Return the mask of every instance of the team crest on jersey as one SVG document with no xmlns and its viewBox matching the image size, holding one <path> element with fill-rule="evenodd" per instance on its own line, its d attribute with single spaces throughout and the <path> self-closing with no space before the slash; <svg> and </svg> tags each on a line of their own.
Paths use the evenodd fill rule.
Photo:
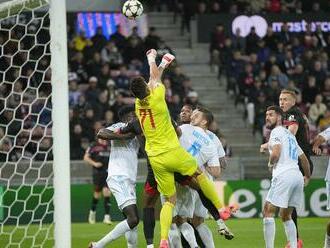
<svg viewBox="0 0 330 248">
<path fill-rule="evenodd" d="M 144 100 L 140 100 L 140 105 L 143 106 L 148 106 L 149 104 L 149 103 L 148 99 L 142 99 Z"/>
</svg>

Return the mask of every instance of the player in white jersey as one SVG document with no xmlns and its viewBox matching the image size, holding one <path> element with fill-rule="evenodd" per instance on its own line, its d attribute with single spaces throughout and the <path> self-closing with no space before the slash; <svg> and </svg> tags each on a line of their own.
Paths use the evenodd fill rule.
<svg viewBox="0 0 330 248">
<path fill-rule="evenodd" d="M 299 209 L 304 198 L 303 191 L 304 183 L 307 184 L 310 176 L 309 163 L 307 158 L 298 144 L 294 135 L 289 130 L 282 126 L 283 111 L 277 106 L 271 106 L 267 108 L 266 117 L 266 127 L 272 130 L 268 144 L 269 156 L 268 168 L 272 170 L 272 179 L 271 186 L 267 195 L 263 211 L 264 238 L 265 240 L 266 248 L 274 248 L 275 230 L 275 226 L 274 215 L 277 209 L 280 208 L 280 213 L 284 226 L 286 235 L 291 247 L 297 247 L 297 230 L 291 216 L 294 207 Z M 298 157 L 300 161 L 305 174 L 304 178 L 299 169 L 298 162 Z"/>
<path fill-rule="evenodd" d="M 191 119 L 191 124 L 184 124 L 179 127 L 181 134 L 179 141 L 182 147 L 183 147 L 196 158 L 199 167 L 211 178 L 220 176 L 220 168 L 219 157 L 223 158 L 225 155 L 220 141 L 215 138 L 213 133 L 207 130 L 208 126 L 213 120 L 213 116 L 211 112 L 204 108 L 199 108 L 194 110 Z M 208 213 L 208 211 L 203 205 L 196 191 L 177 185 L 177 198 L 175 223 L 177 223 L 181 232 L 191 247 L 198 247 L 192 226 L 187 223 L 187 218 L 192 219 L 195 227 L 199 234 L 204 244 L 207 248 L 214 247 L 212 233 L 208 227 L 203 222 Z M 218 147 L 219 144 L 222 147 Z"/>
<path fill-rule="evenodd" d="M 322 152 L 320 148 L 319 149 L 320 145 L 330 140 L 330 127 L 326 129 L 323 132 L 319 133 L 315 139 L 313 146 L 313 150 L 315 154 L 320 155 L 322 154 Z M 330 158 L 329 160 L 325 178 L 326 185 L 327 199 L 327 209 L 330 210 Z M 330 221 L 329 223 L 328 221 L 326 234 L 324 247 L 326 248 L 330 248 Z"/>
<path fill-rule="evenodd" d="M 138 211 L 136 203 L 136 195 L 135 188 L 137 172 L 138 159 L 137 155 L 139 148 L 139 144 L 137 138 L 125 140 L 111 140 L 111 151 L 109 161 L 107 182 L 110 189 L 116 199 L 119 208 L 125 215 L 126 219 L 116 225 L 116 227 L 99 241 L 91 243 L 89 247 L 92 248 L 102 248 L 119 237 L 125 234 L 127 241 L 127 247 L 137 247 L 137 226 L 139 222 Z M 101 129 L 98 134 L 98 138 L 107 139 L 107 134 L 116 131 L 125 126 L 127 122 L 131 120 L 134 116 L 134 107 L 124 107 L 119 111 L 119 115 L 122 122 L 117 123 L 105 129 Z"/>
</svg>

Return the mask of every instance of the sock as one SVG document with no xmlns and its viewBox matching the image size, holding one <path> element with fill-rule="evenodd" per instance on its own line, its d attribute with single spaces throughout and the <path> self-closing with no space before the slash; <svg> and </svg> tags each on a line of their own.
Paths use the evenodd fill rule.
<svg viewBox="0 0 330 248">
<path fill-rule="evenodd" d="M 99 200 L 94 197 L 92 199 L 91 210 L 95 212 L 96 208 L 97 205 Z"/>
<path fill-rule="evenodd" d="M 131 230 L 125 233 L 125 237 L 127 241 L 127 248 L 136 248 L 137 246 L 137 242 L 138 236 L 137 227 L 136 227 Z"/>
<path fill-rule="evenodd" d="M 213 240 L 213 236 L 211 231 L 208 226 L 204 223 L 201 223 L 200 225 L 196 227 L 197 230 L 206 248 L 215 248 L 214 242 Z"/>
<path fill-rule="evenodd" d="M 198 247 L 198 246 L 194 232 L 194 230 L 191 225 L 186 222 L 179 226 L 179 229 L 182 234 L 188 243 L 189 243 L 190 247 L 194 247 L 192 248 Z"/>
<path fill-rule="evenodd" d="M 172 224 L 170 229 L 169 232 L 169 243 L 171 248 L 181 248 L 181 243 L 180 234 L 178 228 L 176 224 Z"/>
<path fill-rule="evenodd" d="M 291 216 L 292 219 L 296 227 L 297 236 L 297 240 L 299 237 L 298 230 L 298 226 L 297 217 L 298 219 L 296 208 L 294 208 L 292 213 Z"/>
<path fill-rule="evenodd" d="M 107 244 L 123 235 L 127 232 L 131 230 L 127 222 L 127 220 L 123 220 L 123 221 L 117 224 L 111 232 L 110 232 L 100 240 L 97 242 L 96 243 L 96 248 L 101 248 L 105 246 Z"/>
<path fill-rule="evenodd" d="M 211 214 L 214 219 L 215 220 L 216 220 L 220 219 L 220 215 L 218 210 L 213 204 L 205 195 L 200 189 L 198 190 L 197 191 L 204 207 L 208 209 L 209 213 Z"/>
<path fill-rule="evenodd" d="M 143 211 L 143 228 L 144 234 L 147 244 L 147 245 L 152 244 L 153 244 L 154 233 L 155 223 L 155 217 L 154 208 L 144 208 Z"/>
<path fill-rule="evenodd" d="M 263 226 L 264 238 L 266 246 L 266 248 L 274 248 L 275 234 L 275 223 L 274 218 L 264 218 L 263 221 Z"/>
<path fill-rule="evenodd" d="M 330 248 L 330 235 L 326 234 L 325 237 L 325 239 L 324 248 Z"/>
<path fill-rule="evenodd" d="M 198 175 L 196 179 L 201 189 L 205 195 L 213 204 L 217 209 L 220 209 L 221 207 L 221 202 L 219 197 L 215 189 L 214 183 L 211 181 L 202 173 L 203 174 Z"/>
<path fill-rule="evenodd" d="M 288 220 L 290 221 L 283 222 L 285 228 L 285 232 L 287 237 L 287 239 L 290 243 L 290 247 L 297 247 L 297 232 L 295 224 L 293 221 L 294 220 Z"/>
<path fill-rule="evenodd" d="M 161 236 L 161 240 L 167 240 L 169 231 L 172 221 L 172 214 L 174 206 L 173 204 L 167 201 L 164 204 L 162 207 L 160 214 L 160 222 Z"/>
<path fill-rule="evenodd" d="M 104 206 L 105 214 L 108 215 L 110 214 L 110 197 L 104 197 Z"/>
<path fill-rule="evenodd" d="M 153 244 L 149 244 L 148 246 L 147 244 L 147 248 L 154 248 L 154 245 Z"/>
</svg>

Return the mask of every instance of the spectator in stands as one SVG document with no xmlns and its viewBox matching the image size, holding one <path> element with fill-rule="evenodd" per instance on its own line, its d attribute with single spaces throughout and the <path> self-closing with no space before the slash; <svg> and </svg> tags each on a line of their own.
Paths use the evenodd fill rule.
<svg viewBox="0 0 330 248">
<path fill-rule="evenodd" d="M 73 160 L 77 159 L 82 159 L 83 155 L 84 155 L 84 151 L 81 144 L 82 142 L 82 128 L 80 124 L 75 124 L 73 130 L 69 130 L 73 133 L 70 133 L 70 159 L 74 159 Z"/>
<path fill-rule="evenodd" d="M 318 89 L 316 85 L 316 81 L 314 76 L 309 76 L 307 81 L 307 85 L 303 88 L 302 93 L 303 102 L 307 104 L 307 106 L 309 106 L 314 102 L 315 98 L 318 93 Z"/>
<path fill-rule="evenodd" d="M 186 28 L 186 30 L 189 34 L 190 32 L 190 21 L 193 15 L 195 14 L 197 2 L 196 0 L 181 0 L 180 2 L 182 3 L 182 7 L 181 28 L 181 35 L 183 35 Z"/>
<path fill-rule="evenodd" d="M 159 44 L 161 40 L 161 39 L 158 35 L 155 27 L 150 27 L 149 29 L 149 33 L 145 38 L 145 42 L 144 40 L 146 52 L 147 51 L 151 49 L 156 49 L 156 51 L 159 47 Z"/>
<path fill-rule="evenodd" d="M 87 89 L 85 94 L 86 96 L 86 100 L 93 105 L 94 104 L 97 102 L 98 96 L 100 92 L 99 88 L 97 87 L 98 81 L 99 80 L 95 77 L 93 76 L 91 77 L 90 77 L 88 82 L 89 84 L 88 88 Z"/>
<path fill-rule="evenodd" d="M 81 93 L 78 89 L 77 79 L 76 76 L 72 75 L 71 79 L 69 76 L 69 106 L 72 107 L 77 105 L 80 97 Z"/>
<path fill-rule="evenodd" d="M 84 61 L 84 57 L 83 53 L 79 52 L 75 54 L 70 63 L 70 65 L 71 71 L 76 73 L 78 77 L 79 83 L 85 83 L 85 82 L 88 78 L 88 76 L 86 68 Z"/>
<path fill-rule="evenodd" d="M 89 60 L 86 64 L 86 69 L 89 77 L 92 76 L 94 76 L 99 77 L 101 73 L 102 63 L 103 62 L 102 59 L 101 54 L 99 52 L 95 52 L 93 55 L 92 59 Z"/>
<path fill-rule="evenodd" d="M 117 47 L 114 40 L 112 40 L 107 42 L 105 47 L 103 48 L 101 52 L 102 62 L 104 63 L 108 63 L 112 66 L 115 67 L 123 63 L 123 59 L 122 56 Z"/>
<path fill-rule="evenodd" d="M 119 50 L 121 52 L 125 49 L 126 45 L 126 38 L 121 32 L 121 27 L 122 26 L 118 25 L 116 27 L 116 32 L 111 35 L 109 40 L 114 42 L 116 46 Z"/>
<path fill-rule="evenodd" d="M 296 105 L 307 117 L 308 112 L 308 108 L 309 109 L 307 105 L 302 101 L 302 94 L 300 93 L 297 94 L 296 92 Z"/>
<path fill-rule="evenodd" d="M 178 94 L 174 94 L 171 99 L 171 102 L 168 103 L 168 107 L 172 118 L 174 120 L 178 120 L 178 117 L 181 111 L 182 104 L 180 100 L 180 96 Z"/>
<path fill-rule="evenodd" d="M 197 106 L 199 106 L 203 105 L 199 102 L 198 95 L 199 94 L 195 91 L 192 91 L 190 92 L 189 92 L 186 98 L 185 104 L 188 104 L 192 106 L 194 110 Z"/>
<path fill-rule="evenodd" d="M 95 120 L 102 120 L 104 116 L 104 114 L 109 108 L 110 110 L 110 106 L 108 102 L 108 92 L 107 90 L 103 90 L 99 95 L 98 100 L 94 105 L 93 108 L 94 112 Z"/>
<path fill-rule="evenodd" d="M 73 40 L 74 47 L 76 51 L 82 52 L 86 47 L 91 45 L 93 44 L 91 40 L 87 38 L 86 39 L 85 33 L 84 31 L 80 31 L 79 33 Z"/>
<path fill-rule="evenodd" d="M 321 94 L 317 94 L 315 98 L 315 102 L 310 106 L 308 116 L 311 121 L 311 122 L 317 126 L 319 121 L 319 118 L 323 116 L 324 116 L 325 112 L 327 109 L 326 105 L 323 102 L 322 104 L 323 98 Z"/>
<path fill-rule="evenodd" d="M 145 50 L 143 44 L 144 43 L 140 43 L 138 38 L 131 38 L 130 40 L 129 38 L 128 44 L 123 55 L 126 64 L 134 63 L 135 64 L 142 64 L 142 62 L 145 58 Z"/>
<path fill-rule="evenodd" d="M 322 91 L 322 95 L 324 100 L 324 103 L 328 106 L 330 106 L 330 78 L 329 77 L 325 80 L 324 84 L 324 87 Z"/>
<path fill-rule="evenodd" d="M 323 84 L 326 78 L 326 74 L 322 67 L 322 66 L 321 62 L 317 60 L 317 61 L 314 62 L 313 70 L 311 71 L 311 75 L 315 77 L 316 82 L 316 86 L 320 91 L 323 87 Z"/>
<path fill-rule="evenodd" d="M 330 109 L 328 108 L 325 112 L 323 116 L 324 117 L 320 117 L 318 128 L 321 130 L 319 131 L 322 131 L 329 127 L 330 125 Z"/>
<path fill-rule="evenodd" d="M 102 51 L 101 50 L 105 45 L 107 41 L 106 37 L 103 35 L 103 31 L 101 26 L 100 26 L 98 27 L 97 28 L 95 34 L 91 39 L 91 40 L 93 44 L 93 49 L 94 49 L 98 52 Z"/>
<path fill-rule="evenodd" d="M 245 38 L 241 36 L 241 30 L 240 28 L 236 28 L 235 33 L 235 34 L 232 38 L 232 45 L 233 49 L 238 50 L 242 52 L 244 52 L 246 49 L 246 40 Z"/>
<path fill-rule="evenodd" d="M 272 67 L 270 76 L 268 78 L 268 83 L 270 83 L 275 80 L 276 82 L 277 80 L 281 88 L 287 88 L 288 84 L 288 77 L 283 73 L 281 71 L 279 67 L 280 66 L 274 65 Z"/>
<path fill-rule="evenodd" d="M 263 131 L 264 130 L 262 130 L 265 123 L 265 112 L 269 104 L 266 100 L 266 95 L 262 92 L 260 92 L 260 93 L 255 104 L 255 119 L 254 123 L 253 132 L 254 136 L 258 131 L 262 136 Z"/>
<path fill-rule="evenodd" d="M 117 89 L 122 89 L 126 91 L 130 90 L 129 89 L 129 83 L 130 81 L 128 76 L 127 75 L 127 68 L 124 64 L 120 66 L 119 70 L 120 70 L 118 75 L 112 79 L 116 82 L 115 83 Z"/>
<path fill-rule="evenodd" d="M 249 34 L 246 38 L 246 54 L 249 55 L 251 53 L 257 53 L 258 51 L 258 46 L 257 46 L 259 39 L 260 39 L 256 33 L 255 27 L 251 27 L 250 33 Z"/>
<path fill-rule="evenodd" d="M 295 83 L 295 85 L 301 89 L 303 88 L 305 83 L 307 79 L 307 73 L 304 69 L 303 65 L 301 64 L 296 64 L 295 68 L 294 69 L 292 76 L 291 74 L 291 78 Z"/>
<path fill-rule="evenodd" d="M 109 108 L 104 114 L 103 120 L 104 119 L 105 126 L 111 126 L 114 122 L 114 114 Z"/>
<path fill-rule="evenodd" d="M 142 45 L 143 44 L 143 40 L 138 33 L 138 27 L 136 26 L 132 28 L 132 32 L 130 36 L 128 37 L 128 41 L 132 40 L 130 39 L 135 39 L 137 40 L 139 45 Z"/>
</svg>

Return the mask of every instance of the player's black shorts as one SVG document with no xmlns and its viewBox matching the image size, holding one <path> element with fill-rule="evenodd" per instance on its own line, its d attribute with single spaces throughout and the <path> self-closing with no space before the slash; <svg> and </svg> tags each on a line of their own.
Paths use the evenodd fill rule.
<svg viewBox="0 0 330 248">
<path fill-rule="evenodd" d="M 310 166 L 310 173 L 312 176 L 314 165 L 313 167 L 313 163 L 310 157 L 311 156 L 306 155 L 307 158 L 309 162 Z M 299 168 L 302 174 L 304 175 L 303 169 L 301 165 L 300 161 L 300 159 L 298 163 L 299 167 Z"/>
<path fill-rule="evenodd" d="M 93 169 L 93 183 L 95 187 L 95 191 L 99 192 L 100 190 L 101 192 L 102 188 L 107 187 L 107 183 L 106 181 L 108 174 L 106 170 L 99 170 Z"/>
</svg>

